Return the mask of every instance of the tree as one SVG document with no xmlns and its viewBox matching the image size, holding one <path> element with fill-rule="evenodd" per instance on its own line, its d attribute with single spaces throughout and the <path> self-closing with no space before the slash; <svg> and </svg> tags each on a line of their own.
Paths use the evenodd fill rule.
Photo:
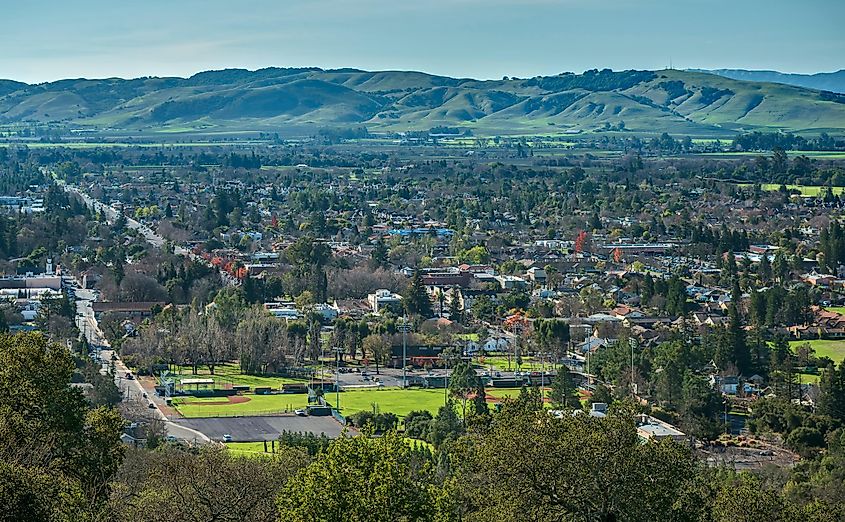
<svg viewBox="0 0 845 522">
<path fill-rule="evenodd" d="M 275 521 L 277 514 L 275 496 L 294 475 L 307 464 L 307 456 L 302 449 L 283 446 L 281 439 L 276 445 L 276 453 L 257 458 L 237 457 L 225 449 L 208 445 L 199 450 L 184 449 L 177 446 L 166 446 L 156 451 L 133 450 L 128 453 L 126 463 L 116 478 L 111 505 L 114 520 L 162 520 Z"/>
<path fill-rule="evenodd" d="M 278 497 L 278 513 L 280 522 L 310 520 L 345 520 L 357 522 L 372 520 L 429 520 L 434 519 L 437 493 L 431 481 L 432 466 L 430 461 L 423 459 L 396 433 L 388 433 L 375 439 L 364 437 L 341 437 L 332 442 L 327 451 L 319 455 L 316 460 L 287 482 Z"/>
<path fill-rule="evenodd" d="M 371 254 L 370 265 L 373 270 L 380 268 L 387 268 L 389 265 L 388 254 L 388 250 L 383 240 L 379 237 Z"/>
<path fill-rule="evenodd" d="M 557 374 L 551 384 L 551 388 L 549 396 L 554 407 L 558 409 L 580 409 L 581 406 L 576 387 L 569 371 L 565 366 L 561 366 L 558 370 Z"/>
<path fill-rule="evenodd" d="M 440 407 L 437 414 L 429 425 L 428 439 L 435 447 L 439 447 L 445 443 L 455 440 L 463 433 L 463 425 L 461 419 L 458 418 L 453 404 L 451 401 L 447 404 Z"/>
<path fill-rule="evenodd" d="M 820 392 L 818 403 L 818 413 L 826 415 L 845 423 L 845 359 L 838 366 L 831 364 L 825 369 L 819 384 Z"/>
<path fill-rule="evenodd" d="M 450 320 L 460 323 L 462 322 L 462 310 L 460 300 L 459 292 L 457 288 L 452 288 L 450 292 L 449 301 L 449 316 Z"/>
<path fill-rule="evenodd" d="M 449 389 L 450 395 L 460 401 L 462 408 L 462 414 L 464 425 L 466 425 L 467 409 L 467 403 L 471 395 L 477 390 L 480 380 L 471 364 L 465 361 L 461 361 L 456 364 L 449 377 Z"/>
<path fill-rule="evenodd" d="M 424 439 L 428 434 L 431 422 L 433 418 L 430 412 L 426 410 L 410 411 L 404 418 L 403 421 L 405 429 L 405 435 L 408 437 L 418 439 Z"/>
<path fill-rule="evenodd" d="M 70 386 L 74 366 L 70 352 L 61 344 L 50 344 L 42 334 L 0 335 L 0 472 L 0 497 L 13 503 L 4 505 L 4 513 L 19 513 L 25 521 L 29 515 L 50 512 L 48 519 L 60 518 L 59 513 L 81 509 L 98 509 L 109 495 L 111 477 L 122 461 L 124 448 L 119 438 L 124 423 L 116 411 L 103 408 L 90 410 L 80 391 Z M 55 495 L 66 494 L 67 498 L 57 503 Z M 78 513 L 72 519 L 87 518 Z"/>
<path fill-rule="evenodd" d="M 376 367 L 376 373 L 379 374 L 379 365 L 385 365 L 390 358 L 392 345 L 388 336 L 384 335 L 371 334 L 363 338 L 362 346 L 364 353 L 370 356 Z"/>
<path fill-rule="evenodd" d="M 618 520 L 645 521 L 663 518 L 678 519 L 698 519 L 703 512 L 704 494 L 694 502 L 685 501 L 694 493 L 697 464 L 689 449 L 670 441 L 643 445 L 637 435 L 632 417 L 614 415 L 599 419 L 584 415 L 555 417 L 543 412 L 507 408 L 497 415 L 488 432 L 467 435 L 472 444 L 462 445 L 454 457 L 458 488 L 454 488 L 455 503 L 469 513 L 465 520 Z"/>
<path fill-rule="evenodd" d="M 433 314 L 431 301 L 423 283 L 420 271 L 416 270 L 413 275 L 409 285 L 403 297 L 403 303 L 408 314 L 425 318 L 430 318 Z"/>
</svg>

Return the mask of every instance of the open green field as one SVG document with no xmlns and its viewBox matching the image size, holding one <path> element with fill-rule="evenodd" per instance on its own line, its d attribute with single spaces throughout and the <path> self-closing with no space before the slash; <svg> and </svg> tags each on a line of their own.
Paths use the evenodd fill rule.
<svg viewBox="0 0 845 522">
<path fill-rule="evenodd" d="M 307 406 L 307 396 L 303 394 L 287 394 L 265 395 L 245 394 L 231 399 L 224 397 L 180 397 L 173 400 L 174 407 L 185 417 L 199 417 L 265 415 L 287 412 Z M 362 411 L 373 411 L 374 407 L 381 413 L 393 413 L 402 417 L 415 410 L 428 410 L 434 415 L 445 402 L 446 398 L 444 389 L 416 389 L 383 388 L 344 391 L 340 393 L 340 410 L 346 416 Z M 487 388 L 487 394 L 496 401 L 509 397 L 515 398 L 519 393 L 519 389 L 507 389 Z M 324 398 L 332 405 L 335 401 L 335 393 L 327 393 Z"/>
<path fill-rule="evenodd" d="M 805 340 L 801 341 L 790 341 L 790 347 L 794 350 L 799 346 L 808 343 L 815 352 L 817 357 L 828 357 L 838 364 L 845 359 L 845 340 Z"/>
<path fill-rule="evenodd" d="M 233 399 L 239 400 L 248 399 L 242 402 L 231 402 L 227 397 L 186 397 L 174 398 L 173 405 L 181 415 L 188 418 L 199 417 L 227 417 L 236 416 L 267 415 L 287 412 L 307 406 L 307 394 L 288 394 L 266 395 L 244 394 Z"/>
<path fill-rule="evenodd" d="M 480 368 L 488 369 L 492 366 L 494 370 L 505 371 L 508 369 L 508 356 L 488 356 L 481 358 L 474 359 L 473 363 Z M 543 368 L 543 364 L 539 361 L 529 357 L 523 357 L 520 369 L 523 371 L 539 371 Z M 517 370 L 515 359 L 511 356 L 510 365 L 510 371 Z M 544 365 L 547 370 L 551 370 L 551 366 L 548 362 Z"/>
<path fill-rule="evenodd" d="M 826 307 L 825 309 L 829 311 L 841 314 L 845 314 L 845 307 Z"/>
<path fill-rule="evenodd" d="M 284 377 L 274 377 L 247 375 L 241 372 L 239 365 L 232 363 L 216 366 L 213 377 L 207 367 L 199 367 L 197 374 L 193 374 L 191 367 L 185 366 L 176 367 L 175 374 L 171 374 L 178 386 L 180 379 L 203 378 L 213 378 L 215 381 L 215 386 L 219 388 L 231 385 L 244 385 L 249 386 L 254 389 L 256 387 L 269 387 L 275 390 L 281 389 L 282 384 L 303 383 L 308 382 L 308 379 L 304 379 Z"/>
<path fill-rule="evenodd" d="M 343 415 L 350 415 L 360 411 L 373 411 L 374 404 L 380 413 L 393 413 L 401 417 L 414 410 L 428 410 L 434 415 L 445 402 L 444 389 L 412 389 L 404 390 L 397 388 L 384 388 L 382 389 L 374 389 L 345 391 L 340 393 L 340 410 Z M 329 393 L 324 397 L 332 405 L 335 400 L 335 394 Z"/>
<path fill-rule="evenodd" d="M 820 186 L 792 185 L 786 185 L 786 188 L 791 191 L 796 190 L 800 192 L 802 196 L 813 197 L 818 197 L 826 187 Z M 762 190 L 769 191 L 776 191 L 780 190 L 781 184 L 770 183 L 768 184 L 761 184 Z M 841 195 L 845 191 L 845 187 L 830 187 L 834 195 Z M 739 184 L 739 186 L 746 187 L 752 186 L 752 184 L 744 183 Z"/>
<path fill-rule="evenodd" d="M 271 451 L 270 442 L 267 443 L 268 451 L 266 454 L 264 451 L 264 442 L 231 442 L 225 444 L 226 449 L 232 454 L 238 456 L 250 457 L 261 456 L 271 456 L 270 449 Z"/>
</svg>

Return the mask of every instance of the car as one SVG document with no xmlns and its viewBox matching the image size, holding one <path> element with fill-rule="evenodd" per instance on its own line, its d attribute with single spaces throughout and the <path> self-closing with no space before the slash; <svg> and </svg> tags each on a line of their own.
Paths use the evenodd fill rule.
<svg viewBox="0 0 845 522">
<path fill-rule="evenodd" d="M 154 403 L 150 402 L 148 405 L 148 408 L 151 409 L 156 409 L 156 407 Z"/>
<path fill-rule="evenodd" d="M 226 442 L 232 442 L 232 436 L 229 434 L 224 434 L 222 437 L 223 441 Z"/>
<path fill-rule="evenodd" d="M 146 392 L 142 392 L 142 397 L 146 399 L 147 397 L 148 399 L 148 396 Z"/>
<path fill-rule="evenodd" d="M 764 450 L 759 452 L 759 456 L 773 456 L 775 455 L 774 451 L 770 450 Z"/>
<path fill-rule="evenodd" d="M 168 435 L 165 439 L 169 442 L 177 442 L 178 439 L 174 436 L 172 435 Z"/>
<path fill-rule="evenodd" d="M 303 416 L 301 417 L 307 416 L 307 411 L 303 409 L 297 409 L 293 412 L 298 416 Z"/>
<path fill-rule="evenodd" d="M 134 378 L 134 377 L 131 372 L 127 372 L 125 378 L 128 380 L 133 380 Z"/>
</svg>

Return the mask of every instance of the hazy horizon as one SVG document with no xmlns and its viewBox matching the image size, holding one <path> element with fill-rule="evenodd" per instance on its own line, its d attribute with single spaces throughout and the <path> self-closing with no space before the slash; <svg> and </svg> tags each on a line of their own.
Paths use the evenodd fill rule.
<svg viewBox="0 0 845 522">
<path fill-rule="evenodd" d="M 112 79 L 131 80 L 145 78 L 178 78 L 187 79 L 197 74 L 209 72 L 216 72 L 228 70 L 247 70 L 252 73 L 259 70 L 276 68 L 280 69 L 293 68 L 316 68 L 328 71 L 333 70 L 360 70 L 366 72 L 405 72 L 418 73 L 462 79 L 470 79 L 483 81 L 503 79 L 501 77 L 493 78 L 486 78 L 463 75 L 446 75 L 433 72 L 414 69 L 364 69 L 352 66 L 331 68 L 316 66 L 299 66 L 269 65 L 255 68 L 237 67 L 231 67 L 199 70 L 184 74 L 165 75 L 149 74 L 134 76 L 71 76 L 36 82 L 24 82 L 18 79 L 0 76 L 0 80 L 9 80 L 22 82 L 31 85 L 36 85 L 65 80 L 105 80 Z M 726 68 L 716 68 L 708 69 L 692 67 L 681 69 L 674 66 L 673 70 L 686 70 L 691 72 L 702 71 L 737 70 L 744 70 L 752 72 L 769 72 L 773 73 L 810 75 L 817 74 L 831 74 L 843 71 L 845 69 L 826 71 L 819 71 L 811 73 L 799 73 L 766 69 Z M 537 76 L 548 76 L 566 73 L 583 74 L 585 71 L 561 71 L 557 73 L 538 75 L 503 75 L 511 78 L 529 78 Z M 667 67 L 652 69 L 636 69 L 659 72 Z M 606 68 L 597 66 L 590 69 L 602 70 Z M 614 71 L 621 71 L 627 69 L 614 69 Z"/>
<path fill-rule="evenodd" d="M 838 21 L 845 19 L 845 4 L 819 0 L 809 0 L 801 4 L 755 0 L 732 2 L 725 0 L 678 2 L 667 0 L 434 0 L 415 6 L 381 0 L 318 0 L 294 3 L 254 0 L 248 9 L 223 0 L 186 0 L 176 3 L 150 0 L 141 7 L 98 0 L 82 0 L 72 3 L 47 0 L 5 6 L 6 29 L 0 36 L 0 78 L 33 83 L 70 78 L 133 78 L 149 76 L 190 76 L 200 71 L 234 68 L 294 67 L 353 68 L 368 70 L 415 70 L 444 76 L 496 79 L 506 76 L 527 77 L 593 69 L 665 69 L 671 62 L 675 68 L 773 70 L 778 72 L 807 74 L 841 70 L 845 46 Z"/>
</svg>

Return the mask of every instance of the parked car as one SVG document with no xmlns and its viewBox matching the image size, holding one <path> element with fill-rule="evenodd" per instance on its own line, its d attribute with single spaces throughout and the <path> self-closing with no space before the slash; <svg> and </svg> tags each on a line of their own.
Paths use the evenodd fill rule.
<svg viewBox="0 0 845 522">
<path fill-rule="evenodd" d="M 229 434 L 224 434 L 222 437 L 224 442 L 232 442 L 232 436 Z"/>
<path fill-rule="evenodd" d="M 294 413 L 298 416 L 303 416 L 301 417 L 307 416 L 307 411 L 303 409 L 296 409 Z"/>
</svg>

